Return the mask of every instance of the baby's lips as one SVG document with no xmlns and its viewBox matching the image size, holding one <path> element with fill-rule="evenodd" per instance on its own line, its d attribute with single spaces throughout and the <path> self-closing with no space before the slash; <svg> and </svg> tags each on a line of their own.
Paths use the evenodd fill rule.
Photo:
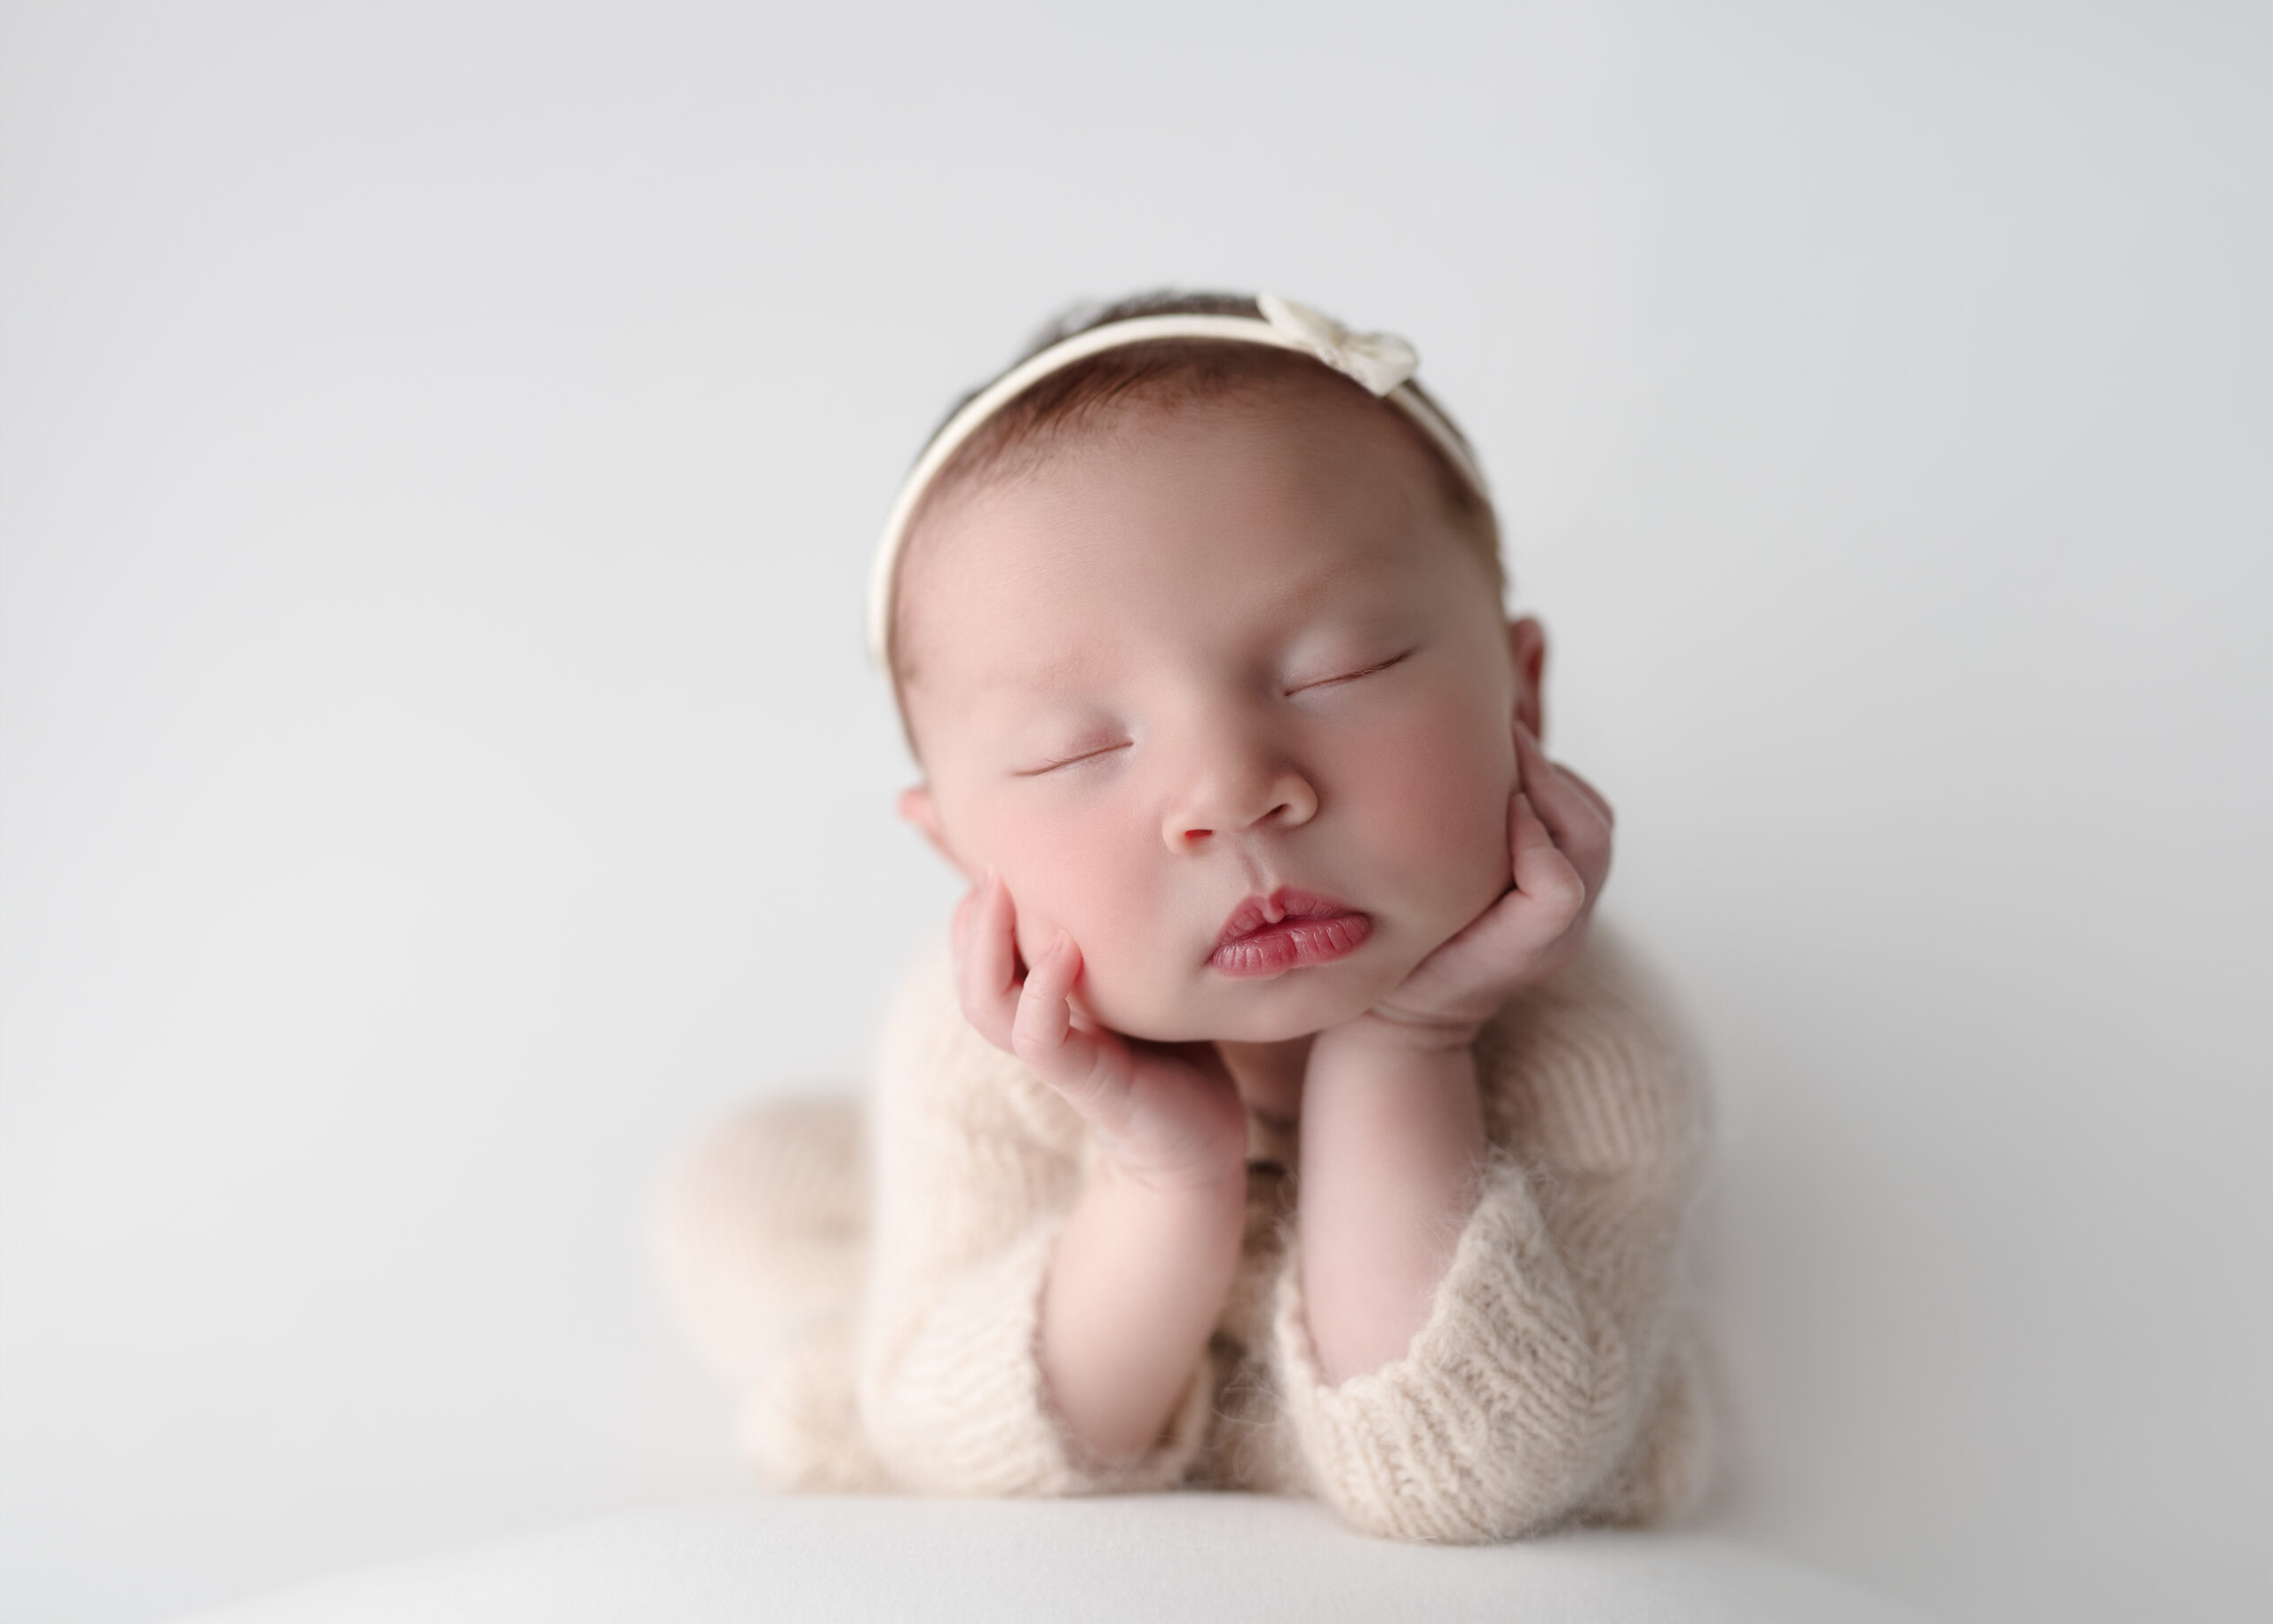
<svg viewBox="0 0 2273 1624">
<path fill-rule="evenodd" d="M 1327 918 L 1348 915 L 1357 911 L 1339 899 L 1295 888 L 1281 886 L 1266 896 L 1249 896 L 1229 916 L 1214 946 L 1217 951 L 1253 933 L 1288 919 Z"/>
<path fill-rule="evenodd" d="M 1292 915 L 1220 946 L 1208 960 L 1212 968 L 1224 974 L 1242 978 L 1275 976 L 1294 969 L 1332 963 L 1358 950 L 1373 933 L 1371 916 L 1355 911 L 1326 916 L 1301 917 Z"/>
</svg>

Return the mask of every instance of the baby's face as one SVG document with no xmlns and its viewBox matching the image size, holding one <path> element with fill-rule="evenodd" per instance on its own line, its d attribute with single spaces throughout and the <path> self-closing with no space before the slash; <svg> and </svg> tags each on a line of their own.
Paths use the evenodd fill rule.
<svg viewBox="0 0 2273 1624">
<path fill-rule="evenodd" d="M 1138 1038 L 1275 1041 L 1318 1031 L 1359 1015 L 1502 892 L 1510 879 L 1508 811 L 1517 776 L 1511 725 L 1528 682 L 1485 568 L 1440 504 L 1427 456 L 1383 407 L 1333 388 L 1135 414 L 1052 456 L 1041 469 L 961 492 L 926 521 L 899 586 L 915 675 L 906 697 L 929 779 L 902 804 L 970 878 L 998 869 L 1015 904 L 1021 955 L 1031 963 L 1063 927 L 1084 955 L 1077 1001 L 1098 1022 Z M 1315 916 L 1225 942 L 1287 908 Z"/>
</svg>

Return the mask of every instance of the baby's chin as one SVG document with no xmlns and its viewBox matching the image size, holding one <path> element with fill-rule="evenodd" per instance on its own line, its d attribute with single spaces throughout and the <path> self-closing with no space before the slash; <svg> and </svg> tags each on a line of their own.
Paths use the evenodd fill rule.
<svg viewBox="0 0 2273 1624">
<path fill-rule="evenodd" d="M 1359 969 L 1353 965 L 1298 968 L 1267 980 L 1217 978 L 1179 992 L 1123 997 L 1112 986 L 1083 986 L 1083 1005 L 1098 1021 L 1128 1037 L 1162 1042 L 1208 1041 L 1274 1042 L 1303 1037 L 1343 1024 L 1365 1013 L 1390 992 L 1411 967 Z"/>
</svg>

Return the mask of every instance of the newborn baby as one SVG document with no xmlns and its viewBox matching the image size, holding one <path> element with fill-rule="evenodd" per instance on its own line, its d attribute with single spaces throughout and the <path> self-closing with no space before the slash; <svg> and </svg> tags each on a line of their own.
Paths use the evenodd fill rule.
<svg viewBox="0 0 2273 1624">
<path fill-rule="evenodd" d="M 665 1235 L 677 1296 L 699 1342 L 742 1391 L 745 1441 L 786 1485 L 1049 1495 L 1196 1483 L 1318 1495 L 1368 1531 L 1422 1541 L 1504 1540 L 1573 1519 L 1643 1520 L 1684 1510 L 1706 1481 L 1710 1415 L 1680 1264 L 1704 1145 L 1701 1108 L 1673 1032 L 1588 917 L 1611 862 L 1609 807 L 1540 750 L 1544 639 L 1536 621 L 1507 618 L 1493 509 L 1466 441 L 1414 384 L 1410 348 L 1268 297 L 1132 300 L 1058 334 L 948 422 L 909 479 L 881 555 L 873 625 L 923 776 L 900 809 L 970 883 L 946 947 L 910 978 L 886 1035 L 873 1101 L 778 1102 L 727 1126 L 677 1180 Z"/>
</svg>

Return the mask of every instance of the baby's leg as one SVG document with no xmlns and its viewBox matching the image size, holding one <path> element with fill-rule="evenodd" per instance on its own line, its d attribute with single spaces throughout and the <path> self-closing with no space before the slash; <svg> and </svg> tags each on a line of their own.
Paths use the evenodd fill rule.
<svg viewBox="0 0 2273 1624">
<path fill-rule="evenodd" d="M 741 1392 L 743 1441 L 771 1475 L 790 1488 L 873 1487 L 877 1475 L 856 1426 L 851 1384 L 851 1335 L 867 1241 L 866 1158 L 860 1101 L 840 1096 L 772 1101 L 746 1110 L 714 1129 L 670 1182 L 662 1208 L 661 1242 L 666 1279 L 682 1321 L 701 1355 Z"/>
<path fill-rule="evenodd" d="M 712 1130 L 667 1185 L 661 1217 L 661 1251 L 668 1284 L 684 1325 L 706 1360 L 729 1379 L 741 1381 L 788 1324 L 850 1304 L 858 1289 L 866 1232 L 865 1155 L 859 1101 L 846 1096 L 772 1100 L 741 1111 Z"/>
</svg>

